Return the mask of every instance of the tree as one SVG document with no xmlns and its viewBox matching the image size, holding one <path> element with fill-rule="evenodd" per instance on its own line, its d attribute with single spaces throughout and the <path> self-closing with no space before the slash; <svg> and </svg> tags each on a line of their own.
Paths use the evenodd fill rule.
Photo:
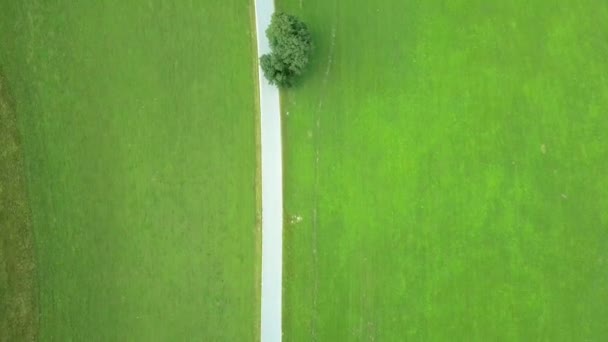
<svg viewBox="0 0 608 342">
<path fill-rule="evenodd" d="M 306 25 L 294 16 L 279 12 L 275 12 L 272 17 L 270 26 L 266 29 L 266 35 L 269 41 L 271 53 L 263 55 L 260 59 L 260 63 L 263 73 L 270 83 L 282 87 L 289 87 L 293 85 L 296 80 L 304 71 L 309 62 L 309 57 L 313 47 L 310 34 Z"/>
</svg>

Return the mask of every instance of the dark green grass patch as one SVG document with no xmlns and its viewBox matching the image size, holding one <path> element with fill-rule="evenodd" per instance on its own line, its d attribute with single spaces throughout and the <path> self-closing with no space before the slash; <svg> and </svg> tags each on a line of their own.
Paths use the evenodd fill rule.
<svg viewBox="0 0 608 342">
<path fill-rule="evenodd" d="M 19 341 L 30 341 L 35 339 L 37 335 L 37 294 L 30 212 L 27 198 L 21 141 L 18 130 L 12 101 L 3 76 L 0 73 L 0 341 L 4 342 Z"/>
<path fill-rule="evenodd" d="M 289 340 L 465 341 L 608 340 L 608 38 L 608 3 L 596 0 L 574 1 L 314 1 L 282 0 L 278 8 L 300 16 L 310 26 L 317 48 L 308 74 L 299 87 L 284 93 L 285 187 L 285 338 Z"/>
<path fill-rule="evenodd" d="M 163 1 L 24 1 L 0 1 L 0 57 L 13 93 L 23 139 L 39 275 L 40 339 L 46 341 L 254 341 L 259 334 L 258 241 L 256 202 L 256 127 L 255 86 L 249 0 L 234 0 L 217 2 Z"/>
</svg>

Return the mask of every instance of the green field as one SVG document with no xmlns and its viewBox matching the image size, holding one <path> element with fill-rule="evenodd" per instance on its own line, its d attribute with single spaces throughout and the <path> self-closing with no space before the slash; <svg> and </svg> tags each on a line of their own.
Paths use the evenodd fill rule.
<svg viewBox="0 0 608 342">
<path fill-rule="evenodd" d="M 259 319 L 258 256 L 256 142 L 257 113 L 250 0 L 190 2 L 182 1 L 0 1 L 0 61 L 12 96 L 23 142 L 37 263 L 39 317 L 40 341 L 244 341 L 257 339 Z M 11 332 L 0 331 L 0 340 L 9 339 Z"/>
<path fill-rule="evenodd" d="M 406 1 L 279 0 L 277 7 L 300 16 L 312 29 L 317 46 L 310 71 L 299 87 L 283 93 L 285 158 L 285 277 L 284 328 L 287 341 L 502 341 L 608 341 L 608 2 L 600 0 Z"/>
<path fill-rule="evenodd" d="M 608 341 L 608 2 L 601 0 L 453 0 L 447 1 L 277 0 L 277 7 L 300 16 L 311 28 L 316 47 L 311 68 L 298 87 L 282 92 L 285 175 L 284 341 Z M 259 339 L 259 222 L 256 70 L 251 1 L 72 1 L 0 0 L 0 342 L 25 340 L 58 341 L 250 341 Z"/>
<path fill-rule="evenodd" d="M 38 316 L 36 290 L 36 279 L 30 210 L 28 205 L 22 146 L 14 110 L 14 103 L 6 86 L 4 77 L 0 74 L 0 342 L 25 341 L 35 340 L 38 331 L 37 326 Z"/>
</svg>

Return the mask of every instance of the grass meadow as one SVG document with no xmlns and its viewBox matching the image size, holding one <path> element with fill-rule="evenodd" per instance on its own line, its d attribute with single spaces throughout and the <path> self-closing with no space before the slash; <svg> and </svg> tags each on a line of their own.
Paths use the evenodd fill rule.
<svg viewBox="0 0 608 342">
<path fill-rule="evenodd" d="M 311 28 L 316 44 L 313 65 L 299 86 L 283 93 L 285 170 L 285 197 L 284 326 L 285 340 L 294 341 L 459 341 L 535 341 L 607 340 L 608 336 L 608 129 L 608 2 L 595 0 L 527 1 L 396 1 L 280 0 L 277 7 L 300 16 Z"/>
<path fill-rule="evenodd" d="M 608 154 L 608 3 L 599 0 L 411 1 L 276 0 L 278 9 L 293 13 L 309 24 L 316 46 L 309 71 L 296 87 L 282 92 L 284 151 L 285 240 L 283 329 L 285 341 L 600 341 L 608 339 Z M 0 1 L 0 340 L 83 341 L 248 341 L 259 339 L 260 245 L 257 78 L 251 1 L 133 1 L 81 2 Z"/>
<path fill-rule="evenodd" d="M 21 341 L 31 341 L 36 339 L 38 331 L 38 318 L 37 295 L 35 264 L 30 211 L 27 195 L 22 146 L 14 108 L 14 103 L 4 78 L 0 73 L 0 342 Z"/>
<path fill-rule="evenodd" d="M 116 1 L 23 1 L 0 2 L 0 61 L 11 93 L 22 140 L 36 259 L 37 286 L 34 297 L 39 309 L 39 336 L 41 341 L 238 341 L 255 340 L 259 333 L 259 279 L 256 133 L 257 129 L 256 78 L 250 0 L 231 0 L 218 2 Z"/>
</svg>

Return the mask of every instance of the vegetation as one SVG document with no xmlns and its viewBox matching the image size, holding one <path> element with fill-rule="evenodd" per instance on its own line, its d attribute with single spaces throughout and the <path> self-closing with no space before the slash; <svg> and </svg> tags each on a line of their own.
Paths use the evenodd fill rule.
<svg viewBox="0 0 608 342">
<path fill-rule="evenodd" d="M 54 1 L 0 1 L 0 62 L 11 87 L 23 143 L 38 275 L 39 341 L 254 341 L 258 337 L 259 293 L 256 216 L 256 120 L 254 67 L 257 63 L 250 31 L 249 0 L 203 1 L 196 2 L 151 0 L 143 8 L 140 1 L 111 2 L 58 0 Z M 35 25 L 22 25 L 33 17 Z M 12 339 L 8 342 L 21 342 L 29 339 Z"/>
<path fill-rule="evenodd" d="M 25 341 L 34 341 L 37 335 L 37 313 L 35 265 L 33 246 L 30 214 L 26 192 L 22 152 L 13 105 L 9 100 L 9 96 L 5 81 L 0 74 L 0 342 Z"/>
<path fill-rule="evenodd" d="M 271 23 L 266 32 L 272 52 L 264 55 L 260 59 L 261 67 L 265 76 L 271 84 L 275 84 L 282 87 L 288 87 L 292 86 L 307 67 L 312 49 L 312 42 L 310 33 L 307 27 L 304 23 L 294 16 L 279 12 L 277 12 L 272 15 Z"/>
<path fill-rule="evenodd" d="M 608 2 L 604 0 L 549 0 L 453 1 L 351 0 L 305 0 L 279 0 L 280 9 L 306 17 L 309 25 L 318 29 L 314 59 L 304 86 L 283 94 L 284 155 L 285 217 L 302 216 L 301 220 L 286 223 L 285 236 L 283 331 L 287 341 L 608 341 L 608 41 Z"/>
</svg>

